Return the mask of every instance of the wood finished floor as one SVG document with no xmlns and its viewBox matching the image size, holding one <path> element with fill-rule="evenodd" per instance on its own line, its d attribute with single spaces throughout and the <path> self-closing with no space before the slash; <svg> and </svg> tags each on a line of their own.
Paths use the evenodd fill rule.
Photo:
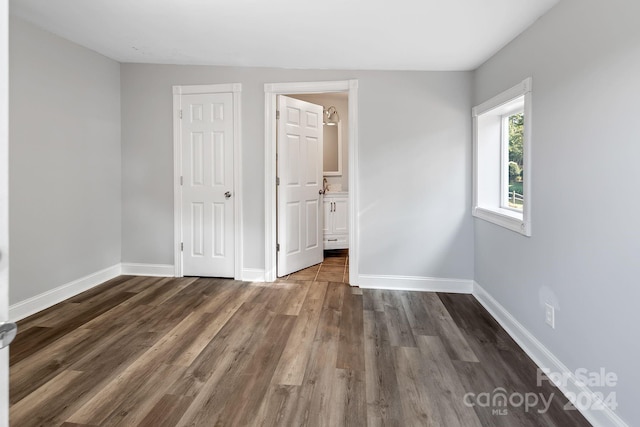
<svg viewBox="0 0 640 427">
<path fill-rule="evenodd" d="M 283 281 L 264 285 L 220 279 L 160 278 L 121 276 L 18 323 L 20 332 L 11 347 L 11 426 L 264 426 L 324 425 L 329 426 L 580 426 L 589 424 L 575 411 L 564 411 L 565 399 L 545 381 L 543 387 L 536 387 L 536 367 L 471 295 L 362 290 L 335 282 Z M 508 392 L 556 394 L 547 413 L 508 407 L 508 415 L 494 415 L 490 408 L 465 406 L 464 393 L 490 392 L 501 386 Z"/>
<path fill-rule="evenodd" d="M 324 261 L 321 263 L 293 273 L 279 279 L 279 281 L 309 281 L 323 281 L 341 283 L 349 283 L 348 250 L 331 250 L 329 251 L 324 251 Z"/>
</svg>

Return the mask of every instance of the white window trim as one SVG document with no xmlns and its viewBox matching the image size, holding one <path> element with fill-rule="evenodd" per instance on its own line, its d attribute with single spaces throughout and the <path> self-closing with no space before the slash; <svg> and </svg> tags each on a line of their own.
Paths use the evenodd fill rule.
<svg viewBox="0 0 640 427">
<path fill-rule="evenodd" d="M 473 123 L 473 189 L 472 212 L 473 216 L 527 236 L 531 236 L 531 163 L 532 141 L 531 135 L 532 111 L 532 78 L 527 78 L 520 83 L 472 109 Z M 480 183 L 478 161 L 479 140 L 478 135 L 478 117 L 524 96 L 524 110 L 523 175 L 523 192 L 525 196 L 522 212 L 498 206 L 479 206 L 478 197 Z"/>
</svg>

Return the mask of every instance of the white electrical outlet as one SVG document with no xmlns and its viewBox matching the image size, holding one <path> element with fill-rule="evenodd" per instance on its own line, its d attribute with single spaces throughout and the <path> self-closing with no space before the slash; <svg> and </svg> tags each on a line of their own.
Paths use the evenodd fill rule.
<svg viewBox="0 0 640 427">
<path fill-rule="evenodd" d="M 549 303 L 545 303 L 545 321 L 551 328 L 555 329 L 555 311 L 554 307 L 550 304 Z"/>
</svg>

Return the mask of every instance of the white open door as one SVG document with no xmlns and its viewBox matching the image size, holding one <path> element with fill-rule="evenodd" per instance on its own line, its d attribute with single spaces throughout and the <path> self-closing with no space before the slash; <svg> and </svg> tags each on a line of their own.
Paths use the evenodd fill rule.
<svg viewBox="0 0 640 427">
<path fill-rule="evenodd" d="M 232 192 L 234 187 L 233 158 L 233 144 L 234 138 L 233 95 L 229 93 L 213 93 L 211 94 L 189 94 L 181 96 L 182 119 L 180 121 L 180 130 L 182 161 L 182 213 L 183 275 L 189 276 L 234 277 L 234 198 Z"/>
<path fill-rule="evenodd" d="M 323 261 L 323 240 L 322 236 L 323 218 L 322 204 L 323 176 L 323 107 L 279 94 L 278 99 L 279 118 L 277 128 L 277 163 L 279 184 L 277 188 L 277 233 L 278 239 L 277 276 L 281 277 Z"/>
<path fill-rule="evenodd" d="M 0 8 L 0 322 L 8 322 L 8 309 L 9 277 L 8 250 L 9 240 L 8 233 L 9 229 L 8 214 L 8 171 L 9 167 L 8 152 L 8 1 L 0 1 Z M 0 426 L 9 426 L 9 350 L 6 346 L 0 352 Z"/>
</svg>

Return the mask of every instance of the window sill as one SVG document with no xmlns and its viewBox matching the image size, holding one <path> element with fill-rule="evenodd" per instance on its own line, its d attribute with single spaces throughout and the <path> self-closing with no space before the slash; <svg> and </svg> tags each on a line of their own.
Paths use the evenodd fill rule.
<svg viewBox="0 0 640 427">
<path fill-rule="evenodd" d="M 495 208 L 475 207 L 473 210 L 473 216 L 503 227 L 529 237 L 531 236 L 530 223 L 523 220 L 523 214 L 512 210 L 500 208 Z"/>
</svg>

